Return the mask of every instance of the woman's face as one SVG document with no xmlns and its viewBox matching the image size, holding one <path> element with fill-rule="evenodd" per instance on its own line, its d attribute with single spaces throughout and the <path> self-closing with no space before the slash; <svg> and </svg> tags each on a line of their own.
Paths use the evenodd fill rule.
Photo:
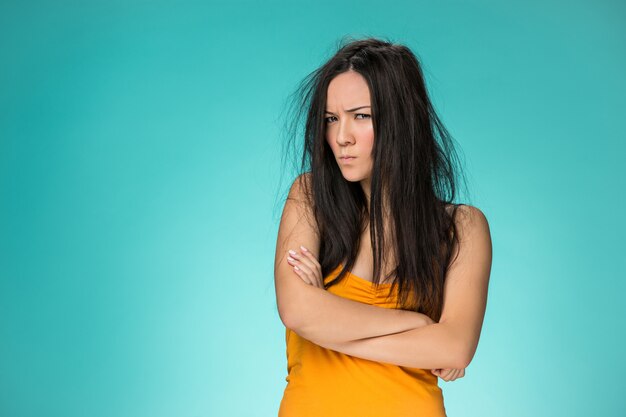
<svg viewBox="0 0 626 417">
<path fill-rule="evenodd" d="M 369 195 L 369 183 L 373 165 L 372 151 L 374 139 L 374 133 L 371 112 L 370 92 L 366 81 L 363 76 L 353 70 L 339 74 L 329 82 L 327 93 L 327 106 L 325 110 L 326 140 L 331 148 L 341 171 L 345 179 L 352 182 L 359 181 Z M 343 159 L 342 156 L 349 156 L 349 159 Z"/>
</svg>

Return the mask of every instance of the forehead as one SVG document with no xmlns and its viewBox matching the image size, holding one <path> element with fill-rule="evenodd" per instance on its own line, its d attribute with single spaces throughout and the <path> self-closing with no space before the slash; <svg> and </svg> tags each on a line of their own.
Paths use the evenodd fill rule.
<svg viewBox="0 0 626 417">
<path fill-rule="evenodd" d="M 333 78 L 329 84 L 327 92 L 327 104 L 329 108 L 333 108 L 338 105 L 341 108 L 349 108 L 355 105 L 370 105 L 370 95 L 369 88 L 365 79 L 362 75 L 354 71 L 349 71 L 340 74 Z"/>
</svg>

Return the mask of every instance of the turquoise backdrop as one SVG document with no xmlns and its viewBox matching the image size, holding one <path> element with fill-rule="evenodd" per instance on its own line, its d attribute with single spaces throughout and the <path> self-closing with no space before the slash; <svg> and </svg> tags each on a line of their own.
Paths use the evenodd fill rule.
<svg viewBox="0 0 626 417">
<path fill-rule="evenodd" d="M 626 416 L 624 396 L 626 291 L 625 206 L 626 4 L 619 1 L 312 1 L 155 2 L 149 1 L 3 1 L 0 5 L 0 415 L 10 417 L 200 417 L 275 417 L 286 379 L 284 327 L 277 314 L 273 281 L 274 248 L 284 189 L 291 174 L 281 163 L 283 114 L 287 97 L 301 79 L 330 56 L 341 37 L 381 36 L 410 46 L 422 60 L 435 107 L 462 149 L 470 185 L 469 201 L 488 216 L 493 240 L 493 264 L 488 306 L 478 350 L 463 379 L 447 383 L 440 380 L 449 416 Z"/>
</svg>

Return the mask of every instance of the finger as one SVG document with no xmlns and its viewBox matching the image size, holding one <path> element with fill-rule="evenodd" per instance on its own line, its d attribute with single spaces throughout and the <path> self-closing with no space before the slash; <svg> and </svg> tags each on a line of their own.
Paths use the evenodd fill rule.
<svg viewBox="0 0 626 417">
<path fill-rule="evenodd" d="M 294 272 L 296 272 L 299 277 L 307 284 L 323 289 L 322 284 L 319 283 L 317 278 L 312 276 L 304 271 L 299 267 L 295 264 L 293 267 Z"/>
<path fill-rule="evenodd" d="M 306 274 L 304 274 L 298 265 L 300 264 L 297 260 L 291 257 L 291 254 L 287 254 L 287 261 L 292 267 L 295 273 L 306 283 L 310 285 L 314 285 L 311 281 L 310 277 Z"/>
<path fill-rule="evenodd" d="M 307 279 L 307 282 L 311 283 L 311 285 L 314 285 L 315 279 L 316 279 L 315 274 L 312 273 L 310 267 L 302 262 L 298 259 L 295 259 L 294 266 L 298 268 L 300 272 L 300 276 L 304 275 Z"/>
<path fill-rule="evenodd" d="M 313 254 L 302 246 L 302 252 L 298 253 L 294 251 L 290 252 L 292 257 L 298 261 L 297 265 L 308 274 L 310 278 L 310 282 L 314 285 L 319 288 L 323 288 L 324 287 L 321 270 L 319 263 Z"/>
<path fill-rule="evenodd" d="M 293 266 L 297 266 L 302 270 L 307 272 L 308 268 L 299 258 L 297 254 L 291 252 L 294 252 L 290 250 L 288 255 L 287 256 L 287 260 L 289 264 L 293 267 Z"/>
<path fill-rule="evenodd" d="M 316 256 L 306 248 L 304 246 L 300 246 L 303 255 L 305 255 L 312 263 L 320 274 L 320 277 L 322 273 L 322 269 L 320 264 Z"/>
<path fill-rule="evenodd" d="M 322 272 L 322 268 L 315 255 L 309 251 L 305 249 L 301 245 L 301 248 L 303 248 L 303 253 L 309 259 L 310 259 L 314 266 L 314 270 L 316 275 L 317 280 L 315 281 L 318 283 L 318 287 L 322 289 L 325 289 L 324 280 L 324 276 Z"/>
<path fill-rule="evenodd" d="M 314 277 L 309 266 L 299 260 L 295 260 L 297 261 L 294 266 L 298 267 L 302 272 L 311 278 Z"/>
<path fill-rule="evenodd" d="M 453 369 L 448 373 L 447 380 L 448 382 L 453 381 L 455 380 L 459 371 L 458 369 Z"/>
<path fill-rule="evenodd" d="M 302 270 L 296 266 L 294 266 L 293 269 L 296 274 L 307 284 L 312 285 L 314 285 L 311 281 L 309 276 L 305 274 L 304 274 Z"/>
<path fill-rule="evenodd" d="M 446 380 L 444 381 L 449 381 L 450 379 L 450 375 L 453 373 L 454 369 L 444 369 L 442 373 L 442 379 Z"/>
<path fill-rule="evenodd" d="M 453 381 L 457 379 L 458 375 L 460 370 L 458 369 L 454 369 L 452 373 L 449 376 L 449 381 Z"/>
<path fill-rule="evenodd" d="M 450 376 L 450 380 L 453 381 L 460 378 L 464 375 L 463 370 L 464 369 L 455 369 L 454 372 L 454 374 Z"/>
<path fill-rule="evenodd" d="M 309 258 L 309 257 L 302 253 L 298 253 L 294 251 L 294 253 L 290 253 L 291 257 L 296 259 L 299 263 L 298 266 L 302 268 L 300 269 L 306 269 L 304 268 L 305 266 L 308 272 L 317 271 L 317 268 L 315 264 Z"/>
<path fill-rule="evenodd" d="M 292 268 L 296 271 L 295 267 L 299 265 L 299 262 L 295 259 L 290 256 L 292 255 L 287 255 L 287 261 Z M 304 279 L 306 277 L 303 275 L 299 274 L 300 278 Z"/>
</svg>

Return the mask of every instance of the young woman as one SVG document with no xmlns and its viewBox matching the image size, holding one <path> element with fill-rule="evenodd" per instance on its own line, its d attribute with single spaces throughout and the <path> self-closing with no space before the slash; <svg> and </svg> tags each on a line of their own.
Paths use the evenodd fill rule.
<svg viewBox="0 0 626 417">
<path fill-rule="evenodd" d="M 288 382 L 279 408 L 279 417 L 370 417 L 446 416 L 438 376 L 447 381 L 462 377 L 476 351 L 486 307 L 492 250 L 488 223 L 482 211 L 470 205 L 454 204 L 456 181 L 452 141 L 430 103 L 418 60 L 406 46 L 371 38 L 347 43 L 304 84 L 301 105 L 307 115 L 304 134 L 303 171 L 292 184 L 282 214 L 276 247 L 275 282 L 278 312 L 286 328 Z"/>
</svg>

